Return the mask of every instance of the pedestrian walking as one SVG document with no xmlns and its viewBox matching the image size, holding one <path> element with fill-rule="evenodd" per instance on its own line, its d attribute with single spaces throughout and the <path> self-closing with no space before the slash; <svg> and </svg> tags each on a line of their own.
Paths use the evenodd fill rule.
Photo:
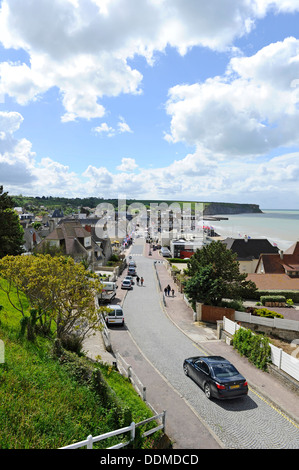
<svg viewBox="0 0 299 470">
<path fill-rule="evenodd" d="M 167 296 L 167 291 L 168 293 L 167 288 L 168 287 L 165 287 L 164 290 L 164 295 Z"/>
<path fill-rule="evenodd" d="M 169 296 L 171 288 L 169 284 L 168 283 L 167 290 L 168 296 Z"/>
<path fill-rule="evenodd" d="M 174 297 L 174 289 L 172 289 L 172 297 Z"/>
<path fill-rule="evenodd" d="M 140 278 L 141 286 L 143 286 L 144 281 L 143 277 Z"/>
<path fill-rule="evenodd" d="M 139 276 L 136 277 L 137 285 L 139 285 L 140 278 L 139 277 Z"/>
</svg>

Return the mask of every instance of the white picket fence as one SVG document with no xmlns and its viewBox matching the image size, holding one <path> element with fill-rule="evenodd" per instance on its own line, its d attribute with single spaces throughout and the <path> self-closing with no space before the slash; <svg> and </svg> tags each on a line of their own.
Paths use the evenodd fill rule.
<svg viewBox="0 0 299 470">
<path fill-rule="evenodd" d="M 297 349 L 295 342 L 294 344 L 294 356 L 289 354 L 285 353 L 282 349 L 270 344 L 271 350 L 271 362 L 280 369 L 285 372 L 299 382 L 299 360 L 295 356 Z M 237 330 L 242 327 L 237 323 L 223 316 L 223 330 L 233 336 Z M 234 312 L 237 313 L 244 313 L 242 312 Z M 241 321 L 240 317 L 238 321 Z M 242 321 L 247 321 L 246 319 Z"/>
<path fill-rule="evenodd" d="M 124 447 L 128 445 L 134 441 L 135 437 L 135 432 L 136 428 L 146 424 L 152 421 L 161 421 L 161 424 L 143 433 L 142 437 L 148 436 L 160 430 L 165 430 L 165 423 L 166 411 L 163 412 L 152 417 L 137 423 L 132 422 L 129 426 L 121 428 L 120 429 L 96 436 L 89 435 L 85 440 L 74 443 L 67 446 L 62 447 L 59 449 L 75 449 L 85 447 L 88 449 L 92 449 L 94 443 L 107 439 L 111 437 L 115 436 L 129 432 L 131 437 L 126 442 L 122 442 L 115 445 L 107 448 L 108 449 L 119 449 Z"/>
</svg>

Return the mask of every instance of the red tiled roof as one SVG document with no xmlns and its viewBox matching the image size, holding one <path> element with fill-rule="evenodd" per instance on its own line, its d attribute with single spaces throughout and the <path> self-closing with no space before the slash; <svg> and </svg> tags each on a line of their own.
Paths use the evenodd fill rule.
<svg viewBox="0 0 299 470">
<path fill-rule="evenodd" d="M 262 263 L 264 270 L 263 268 L 265 274 L 282 274 L 288 271 L 299 271 L 299 241 L 294 244 L 287 250 L 278 254 L 261 254 L 256 270 L 257 272 L 261 263 Z"/>
<path fill-rule="evenodd" d="M 292 278 L 285 274 L 259 274 L 253 273 L 255 274 L 248 274 L 246 279 L 254 282 L 259 290 L 299 290 L 299 278 Z"/>
<path fill-rule="evenodd" d="M 299 242 L 294 243 L 291 247 L 290 247 L 283 252 L 286 254 L 290 254 L 299 255 Z"/>
</svg>

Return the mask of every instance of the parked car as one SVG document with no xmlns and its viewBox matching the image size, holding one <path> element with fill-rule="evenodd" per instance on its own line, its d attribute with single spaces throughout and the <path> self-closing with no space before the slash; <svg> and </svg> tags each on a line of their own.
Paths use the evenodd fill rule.
<svg viewBox="0 0 299 470">
<path fill-rule="evenodd" d="M 171 253 L 169 249 L 165 247 L 162 247 L 161 249 L 161 253 L 163 257 L 171 257 Z"/>
<path fill-rule="evenodd" d="M 131 281 L 128 279 L 124 279 L 121 284 L 121 289 L 129 289 L 129 290 L 133 289 Z"/>
<path fill-rule="evenodd" d="M 124 279 L 125 280 L 130 280 L 132 285 L 134 285 L 135 284 L 133 276 L 131 276 L 127 275 Z"/>
<path fill-rule="evenodd" d="M 215 397 L 221 399 L 234 398 L 248 394 L 248 385 L 246 380 L 230 362 L 221 356 L 195 356 L 184 360 L 183 367 L 184 373 L 195 381 L 204 391 L 207 398 Z"/>
<path fill-rule="evenodd" d="M 116 305 L 108 305 L 107 307 L 108 311 L 105 312 L 104 317 L 105 321 L 107 325 L 112 324 L 117 324 L 124 325 L 124 315 L 122 307 L 120 305 L 114 304 Z"/>
<path fill-rule="evenodd" d="M 128 268 L 128 275 L 131 276 L 137 276 L 136 270 L 135 267 L 131 266 Z"/>
<path fill-rule="evenodd" d="M 131 259 L 128 263 L 128 267 L 136 267 L 136 262 L 132 260 Z"/>
</svg>

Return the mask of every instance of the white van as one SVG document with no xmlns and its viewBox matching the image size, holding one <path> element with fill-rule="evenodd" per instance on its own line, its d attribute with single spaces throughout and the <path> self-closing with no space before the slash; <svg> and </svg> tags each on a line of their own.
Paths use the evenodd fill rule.
<svg viewBox="0 0 299 470">
<path fill-rule="evenodd" d="M 116 295 L 117 285 L 115 282 L 110 282 L 102 281 L 101 283 L 103 287 L 101 293 L 98 294 L 98 299 L 99 303 L 109 302 L 113 300 L 114 299 Z"/>
<path fill-rule="evenodd" d="M 117 286 L 116 282 L 101 281 L 102 286 L 103 284 L 103 289 L 105 289 L 107 291 L 112 291 L 116 290 L 118 286 Z"/>
<path fill-rule="evenodd" d="M 107 307 L 108 311 L 104 312 L 104 318 L 107 325 L 112 324 L 124 325 L 124 315 L 122 307 L 119 305 L 108 305 Z"/>
</svg>

